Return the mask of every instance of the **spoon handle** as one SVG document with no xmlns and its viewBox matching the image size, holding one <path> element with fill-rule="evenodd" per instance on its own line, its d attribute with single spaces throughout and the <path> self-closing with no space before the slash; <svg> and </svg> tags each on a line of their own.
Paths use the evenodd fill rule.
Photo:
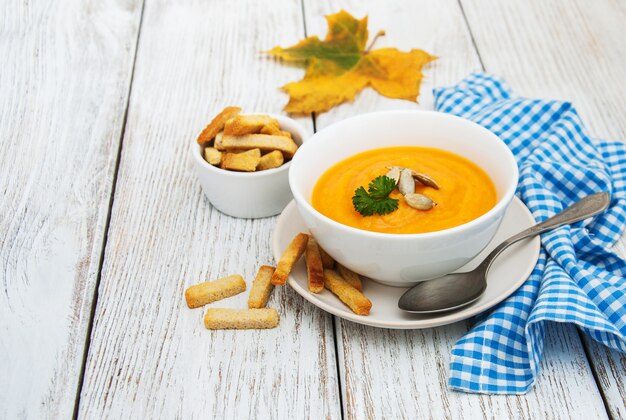
<svg viewBox="0 0 626 420">
<path fill-rule="evenodd" d="M 565 224 L 571 224 L 595 215 L 605 210 L 610 203 L 610 197 L 608 193 L 604 192 L 600 192 L 588 196 L 582 199 L 555 215 L 511 237 L 502 243 L 491 252 L 485 259 L 481 265 L 486 271 L 494 259 L 503 251 L 511 245 L 523 239 L 544 233 Z"/>
</svg>

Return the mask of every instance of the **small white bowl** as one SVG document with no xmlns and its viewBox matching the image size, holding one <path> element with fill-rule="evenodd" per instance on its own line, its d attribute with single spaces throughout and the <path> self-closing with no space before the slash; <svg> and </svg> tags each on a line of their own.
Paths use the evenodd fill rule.
<svg viewBox="0 0 626 420">
<path fill-rule="evenodd" d="M 213 206 L 221 212 L 234 217 L 245 218 L 259 218 L 272 216 L 280 213 L 292 198 L 288 182 L 288 174 L 291 160 L 278 168 L 255 172 L 240 172 L 224 170 L 210 164 L 203 158 L 203 147 L 194 141 L 191 148 L 195 171 L 205 194 Z M 308 136 L 304 127 L 294 120 L 285 116 L 263 113 L 279 120 L 280 128 L 291 133 L 294 140 L 300 147 Z"/>
<path fill-rule="evenodd" d="M 517 164 L 510 150 L 495 134 L 472 122 L 449 114 L 427 111 L 389 111 L 362 115 L 341 121 L 314 134 L 309 142 L 301 147 L 291 164 L 289 183 L 299 211 L 309 229 L 324 249 L 337 261 L 356 272 L 388 285 L 404 287 L 447 274 L 463 266 L 478 254 L 492 239 L 514 195 L 518 180 Z M 392 146 L 419 146 L 439 148 L 467 158 L 483 169 L 495 184 L 498 200 L 493 208 L 478 218 L 459 226 L 435 232 L 415 234 L 391 234 L 366 231 L 338 223 L 315 210 L 311 204 L 312 191 L 319 177 L 329 168 L 338 162 L 363 151 Z"/>
</svg>

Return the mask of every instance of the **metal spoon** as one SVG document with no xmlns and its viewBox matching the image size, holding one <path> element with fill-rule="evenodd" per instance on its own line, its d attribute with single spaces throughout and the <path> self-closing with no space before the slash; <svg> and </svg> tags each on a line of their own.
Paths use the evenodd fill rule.
<svg viewBox="0 0 626 420">
<path fill-rule="evenodd" d="M 535 236 L 551 230 L 565 224 L 570 224 L 588 218 L 605 210 L 610 202 L 609 193 L 602 192 L 587 196 L 554 216 L 513 236 L 496 247 L 477 268 L 469 272 L 450 274 L 437 279 L 422 282 L 411 288 L 400 297 L 398 307 L 403 310 L 416 313 L 430 313 L 447 311 L 459 308 L 473 302 L 481 296 L 487 285 L 487 274 L 495 258 L 511 245 L 523 239 Z"/>
</svg>

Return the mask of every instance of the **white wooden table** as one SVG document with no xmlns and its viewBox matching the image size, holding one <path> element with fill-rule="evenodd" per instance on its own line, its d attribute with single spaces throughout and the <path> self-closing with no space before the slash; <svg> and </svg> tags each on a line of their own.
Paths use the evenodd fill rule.
<svg viewBox="0 0 626 420">
<path fill-rule="evenodd" d="M 240 105 L 245 109 L 279 113 L 288 98 L 276 88 L 303 75 L 303 71 L 263 57 L 260 52 L 276 45 L 287 46 L 310 34 L 325 35 L 325 16 L 344 8 L 358 17 L 369 14 L 371 34 L 382 28 L 388 32 L 376 45 L 424 49 L 441 57 L 426 68 L 420 104 L 385 99 L 370 91 L 328 113 L 299 119 L 310 132 L 352 115 L 381 109 L 432 108 L 431 87 L 453 84 L 472 71 L 481 69 L 501 75 L 523 96 L 572 100 L 594 137 L 626 140 L 626 30 L 625 0 L 481 0 L 347 1 L 161 0 L 7 0 L 0 3 L 0 416 L 4 418 L 354 418 L 626 418 L 626 357 L 588 340 L 574 326 L 550 325 L 541 370 L 534 390 L 524 396 L 488 396 L 452 392 L 446 387 L 450 348 L 471 325 L 471 320 L 429 330 L 399 331 L 370 328 L 337 319 L 309 304 L 288 287 L 276 289 L 270 302 L 282 315 L 279 328 L 266 331 L 207 331 L 202 324 L 202 310 L 188 310 L 181 296 L 188 284 L 240 272 L 250 283 L 259 264 L 273 263 L 269 241 L 276 219 L 244 220 L 225 216 L 211 208 L 192 172 L 188 145 L 212 115 L 226 105 Z M 233 307 L 245 305 L 247 293 L 222 302 Z"/>
</svg>

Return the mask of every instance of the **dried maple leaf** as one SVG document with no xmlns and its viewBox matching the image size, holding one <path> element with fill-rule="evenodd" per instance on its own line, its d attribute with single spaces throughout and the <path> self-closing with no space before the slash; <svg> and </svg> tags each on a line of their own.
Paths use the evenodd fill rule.
<svg viewBox="0 0 626 420">
<path fill-rule="evenodd" d="M 367 16 L 359 20 L 343 10 L 338 13 L 326 16 L 328 27 L 328 33 L 323 41 L 316 36 L 308 37 L 291 47 L 285 48 L 276 47 L 266 53 L 284 60 L 308 65 L 304 78 L 300 81 L 289 83 L 282 87 L 291 97 L 285 109 L 289 113 L 300 113 L 324 112 L 341 103 L 352 100 L 363 88 L 370 86 L 385 97 L 417 101 L 422 74 L 421 66 L 437 58 L 421 50 L 414 49 L 408 52 L 403 52 L 393 48 L 384 48 L 371 51 L 365 47 L 368 37 Z"/>
</svg>

